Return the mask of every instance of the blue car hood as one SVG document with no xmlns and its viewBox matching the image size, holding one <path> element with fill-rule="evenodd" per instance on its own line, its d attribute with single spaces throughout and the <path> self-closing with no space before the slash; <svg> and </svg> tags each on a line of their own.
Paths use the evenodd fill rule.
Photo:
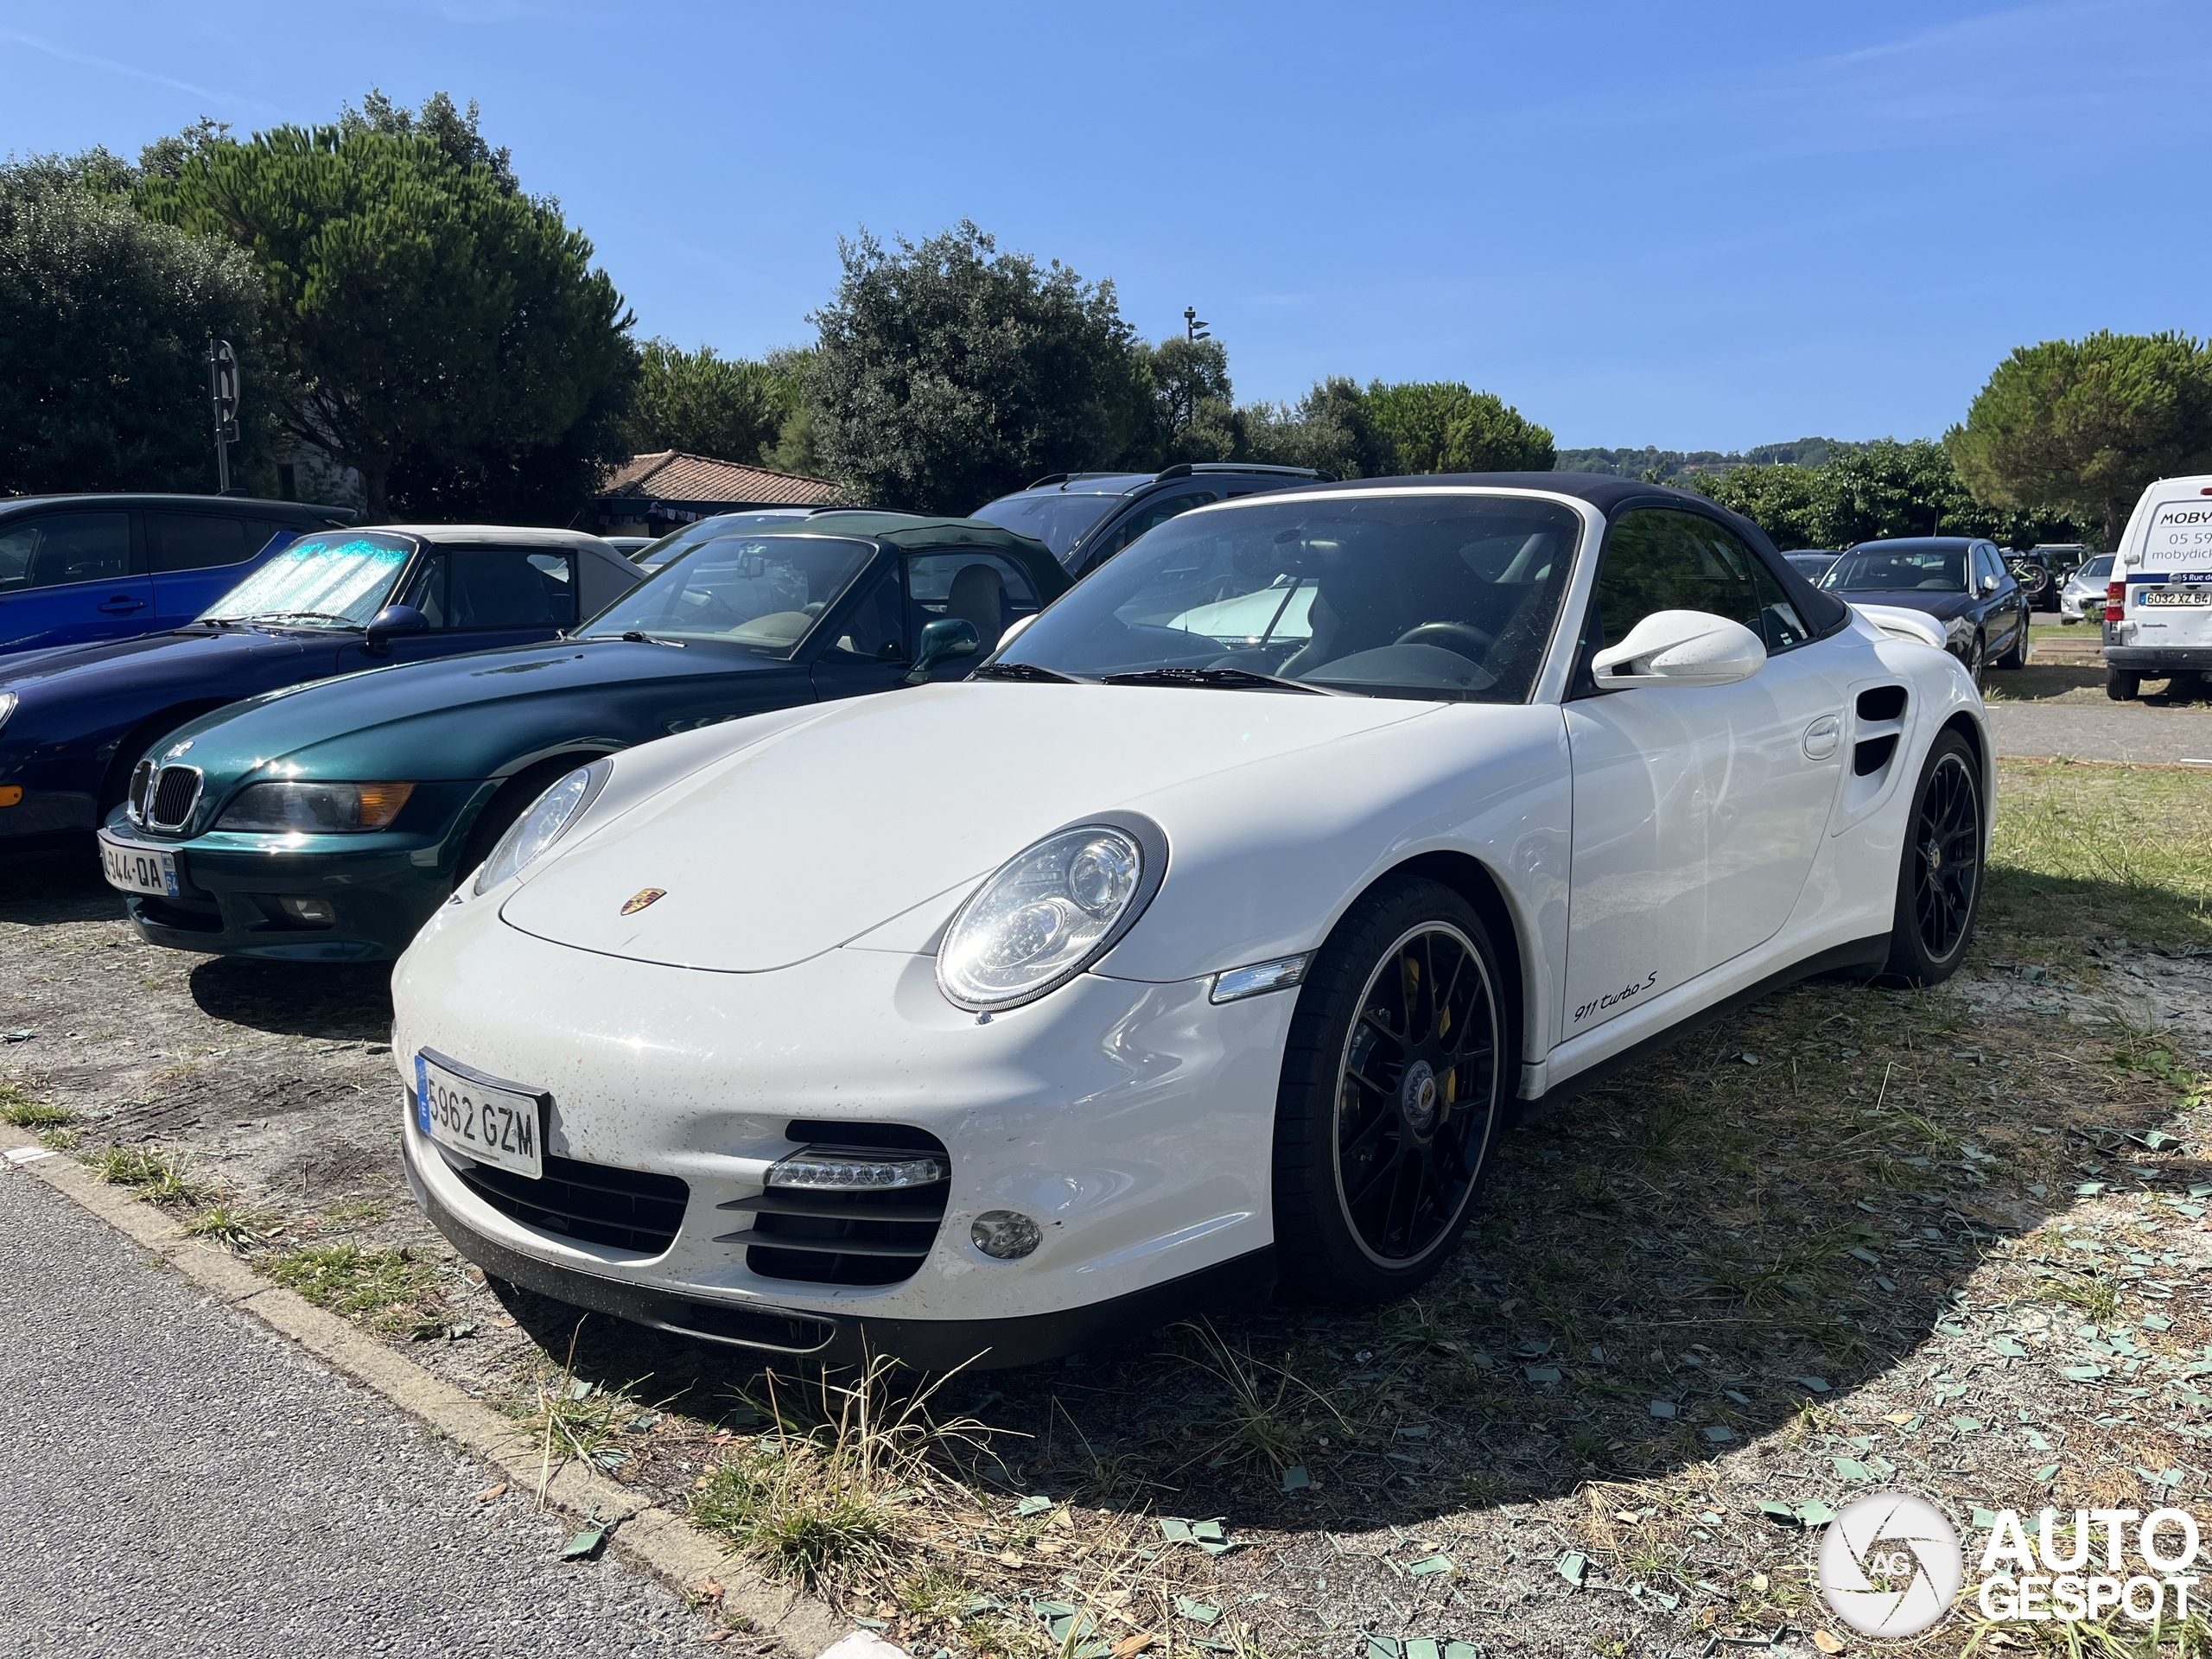
<svg viewBox="0 0 2212 1659">
<path fill-rule="evenodd" d="M 0 688 L 21 693 L 66 693 L 79 685 L 103 690 L 121 683 L 142 687 L 160 683 L 219 688 L 223 676 L 238 667 L 311 655 L 330 655 L 351 635 L 239 628 L 214 631 L 195 629 L 142 635 L 124 639 L 25 652 L 0 658 Z"/>
</svg>

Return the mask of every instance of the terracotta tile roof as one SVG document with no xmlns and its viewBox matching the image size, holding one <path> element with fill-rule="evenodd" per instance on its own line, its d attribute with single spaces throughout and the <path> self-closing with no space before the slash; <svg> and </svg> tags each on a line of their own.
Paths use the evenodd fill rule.
<svg viewBox="0 0 2212 1659">
<path fill-rule="evenodd" d="M 675 502 L 741 505 L 817 505 L 834 501 L 839 490 L 836 482 L 671 450 L 637 456 L 613 470 L 601 486 L 601 497 L 643 498 Z"/>
</svg>

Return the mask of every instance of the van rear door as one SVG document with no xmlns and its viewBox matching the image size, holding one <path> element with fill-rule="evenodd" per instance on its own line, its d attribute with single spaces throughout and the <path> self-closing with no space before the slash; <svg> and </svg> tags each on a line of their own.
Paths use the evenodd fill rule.
<svg viewBox="0 0 2212 1659">
<path fill-rule="evenodd" d="M 2126 586 L 2124 620 L 2135 625 L 2127 644 L 2143 647 L 2212 647 L 2212 496 L 2194 495 L 2158 501 L 2152 510 L 2145 543 L 2124 573 Z"/>
</svg>

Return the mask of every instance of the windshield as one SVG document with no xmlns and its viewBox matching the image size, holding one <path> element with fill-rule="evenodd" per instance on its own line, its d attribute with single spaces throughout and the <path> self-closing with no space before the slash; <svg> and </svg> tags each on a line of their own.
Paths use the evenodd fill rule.
<svg viewBox="0 0 2212 1659">
<path fill-rule="evenodd" d="M 411 540 L 391 535 L 356 531 L 308 534 L 292 543 L 200 614 L 200 622 L 268 620 L 307 626 L 365 628 L 388 601 L 394 584 L 415 549 Z"/>
<path fill-rule="evenodd" d="M 1818 585 L 1824 590 L 1847 592 L 1927 590 L 1955 593 L 1966 591 L 1964 546 L 1883 546 L 1878 544 L 1847 551 Z"/>
<path fill-rule="evenodd" d="M 626 550 L 626 556 L 647 571 L 657 569 L 704 542 L 741 531 L 757 531 L 809 517 L 805 509 L 772 509 L 760 512 L 721 515 L 696 523 L 683 525 L 655 540 L 643 541 Z M 608 538 L 619 544 L 622 538 Z"/>
<path fill-rule="evenodd" d="M 775 656 L 788 656 L 817 620 L 868 566 L 874 550 L 868 543 L 823 537 L 721 535 L 683 551 L 582 627 L 579 637 L 601 639 L 635 632 L 652 638 L 726 642 Z"/>
<path fill-rule="evenodd" d="M 1006 497 L 979 508 L 972 517 L 1041 539 L 1064 563 L 1071 550 L 1103 518 L 1121 497 L 1117 494 L 1090 493 L 1067 493 L 1056 489 L 1047 492 L 1025 493 Z"/>
<path fill-rule="evenodd" d="M 2100 556 L 2088 561 L 2075 573 L 2077 579 L 2088 581 L 2103 581 L 2110 575 L 2113 562 L 2113 556 Z"/>
<path fill-rule="evenodd" d="M 1582 520 L 1565 505 L 1501 496 L 1453 494 L 1361 495 L 1351 499 L 1305 497 L 1191 512 L 1156 528 L 1042 613 L 984 674 L 1014 679 L 1022 665 L 1070 677 L 1149 676 L 1160 682 L 1271 690 L 1270 680 L 1374 695 L 1512 702 L 1529 696 L 1552 630 Z"/>
</svg>

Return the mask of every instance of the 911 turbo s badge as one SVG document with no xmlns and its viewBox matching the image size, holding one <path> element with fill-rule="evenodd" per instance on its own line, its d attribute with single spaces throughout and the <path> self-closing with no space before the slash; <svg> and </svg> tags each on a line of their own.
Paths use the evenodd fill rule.
<svg viewBox="0 0 2212 1659">
<path fill-rule="evenodd" d="M 626 916 L 640 912 L 666 895 L 664 890 L 648 887 L 633 895 L 621 906 L 620 914 Z"/>
</svg>

